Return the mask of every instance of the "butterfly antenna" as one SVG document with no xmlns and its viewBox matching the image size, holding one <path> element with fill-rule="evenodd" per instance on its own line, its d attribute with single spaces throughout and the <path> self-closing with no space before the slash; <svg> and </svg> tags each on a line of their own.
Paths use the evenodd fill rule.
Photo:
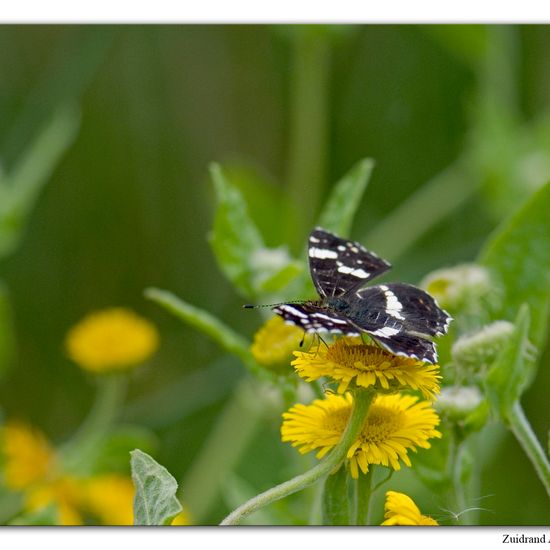
<svg viewBox="0 0 550 550">
<path fill-rule="evenodd" d="M 296 300 L 294 301 L 290 301 L 278 303 L 270 304 L 244 304 L 242 307 L 246 309 L 251 309 L 269 307 L 273 307 L 290 304 L 302 304 L 307 303 L 307 301 L 301 300 Z"/>
</svg>

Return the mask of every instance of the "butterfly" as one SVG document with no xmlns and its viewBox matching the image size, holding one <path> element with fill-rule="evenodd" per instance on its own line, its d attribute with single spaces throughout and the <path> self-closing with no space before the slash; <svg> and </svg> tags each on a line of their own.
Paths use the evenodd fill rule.
<svg viewBox="0 0 550 550">
<path fill-rule="evenodd" d="M 308 248 L 309 264 L 311 277 L 320 299 L 315 301 L 292 302 L 275 305 L 272 309 L 288 323 L 303 328 L 305 332 L 326 332 L 351 336 L 358 336 L 365 333 L 383 348 L 395 355 L 413 358 L 433 364 L 437 363 L 437 352 L 432 338 L 445 334 L 452 319 L 427 292 L 407 283 L 390 283 L 364 287 L 366 283 L 389 270 L 392 266 L 386 261 L 356 242 L 342 238 L 317 226 L 309 235 Z"/>
</svg>

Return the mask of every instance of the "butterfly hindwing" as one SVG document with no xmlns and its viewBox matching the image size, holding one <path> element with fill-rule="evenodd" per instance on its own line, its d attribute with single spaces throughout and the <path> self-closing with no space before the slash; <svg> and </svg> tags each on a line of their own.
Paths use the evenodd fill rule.
<svg viewBox="0 0 550 550">
<path fill-rule="evenodd" d="M 443 310 L 437 304 L 433 297 L 426 292 L 412 285 L 404 283 L 387 283 L 389 284 L 369 287 L 355 292 L 362 304 L 361 309 L 371 312 L 381 311 L 382 322 L 393 319 L 401 323 L 403 332 L 409 332 L 431 337 L 443 335 L 447 332 L 448 326 L 452 318 Z"/>
<path fill-rule="evenodd" d="M 367 250 L 358 243 L 340 238 L 320 228 L 315 228 L 309 236 L 308 249 L 309 262 L 311 276 L 316 289 L 321 297 L 337 297 L 352 292 L 373 278 L 390 269 L 390 264 Z"/>
<path fill-rule="evenodd" d="M 399 333 L 388 337 L 376 336 L 375 339 L 380 345 L 394 355 L 403 356 L 417 359 L 421 361 L 433 364 L 437 363 L 437 354 L 434 342 L 419 337 L 404 333 Z"/>
</svg>

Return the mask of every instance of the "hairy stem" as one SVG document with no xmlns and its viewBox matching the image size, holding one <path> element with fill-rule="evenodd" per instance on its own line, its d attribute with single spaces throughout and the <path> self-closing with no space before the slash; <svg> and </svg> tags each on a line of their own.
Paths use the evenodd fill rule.
<svg viewBox="0 0 550 550">
<path fill-rule="evenodd" d="M 532 463 L 538 476 L 545 488 L 550 498 L 550 463 L 545 452 L 532 429 L 531 425 L 526 417 L 521 405 L 518 400 L 507 415 L 511 430 Z"/>
<path fill-rule="evenodd" d="M 375 395 L 374 391 L 366 390 L 356 392 L 351 415 L 341 440 L 327 456 L 313 468 L 254 497 L 236 509 L 222 521 L 220 525 L 236 525 L 240 523 L 250 514 L 278 500 L 312 485 L 332 472 L 339 466 L 346 457 L 347 452 L 359 433 L 363 426 L 371 403 Z"/>
</svg>

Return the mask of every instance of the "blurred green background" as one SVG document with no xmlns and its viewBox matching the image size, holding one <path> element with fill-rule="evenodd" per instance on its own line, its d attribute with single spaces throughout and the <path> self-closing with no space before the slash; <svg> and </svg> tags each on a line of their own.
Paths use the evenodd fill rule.
<svg viewBox="0 0 550 550">
<path fill-rule="evenodd" d="M 64 356 L 63 341 L 67 329 L 90 311 L 116 305 L 128 306 L 154 321 L 161 333 L 162 347 L 148 366 L 133 373 L 124 420 L 154 429 L 157 436 L 156 458 L 180 480 L 185 478 L 244 372 L 238 361 L 143 297 L 145 287 L 162 287 L 215 314 L 249 338 L 260 324 L 260 316 L 241 310 L 242 299 L 220 273 L 207 241 L 216 199 L 208 175 L 208 163 L 218 161 L 247 197 L 253 216 L 271 247 L 288 242 L 298 256 L 320 205 L 333 184 L 361 158 L 372 157 L 377 164 L 351 235 L 394 263 L 393 279 L 415 282 L 432 269 L 472 260 L 491 230 L 550 175 L 550 29 L 546 26 L 377 25 L 357 26 L 196 25 L 130 26 L 0 26 L 0 169 L 6 182 L 35 145 L 37 165 L 48 155 L 48 147 L 59 148 L 39 176 L 48 183 L 39 191 L 18 243 L 6 246 L 0 271 L 13 319 L 15 350 L 0 385 L 3 418 L 22 417 L 39 426 L 57 443 L 71 436 L 92 404 L 95 385 Z M 485 463 L 479 503 L 484 524 L 546 524 L 550 513 L 546 494 L 515 440 L 508 435 L 495 439 L 492 455 L 480 457 Z M 245 480 L 252 494 L 303 469 L 306 462 L 288 466 L 295 451 L 279 442 L 279 412 L 261 420 L 235 467 L 233 489 Z M 537 381 L 523 401 L 541 441 L 547 442 L 549 376 L 544 357 Z M 217 523 L 234 504 L 228 496 L 215 500 L 200 520 L 204 523 Z M 419 498 L 422 505 L 432 510 L 434 497 Z M 235 434 L 227 433 L 228 455 Z M 279 505 L 292 513 L 292 502 Z"/>
</svg>

